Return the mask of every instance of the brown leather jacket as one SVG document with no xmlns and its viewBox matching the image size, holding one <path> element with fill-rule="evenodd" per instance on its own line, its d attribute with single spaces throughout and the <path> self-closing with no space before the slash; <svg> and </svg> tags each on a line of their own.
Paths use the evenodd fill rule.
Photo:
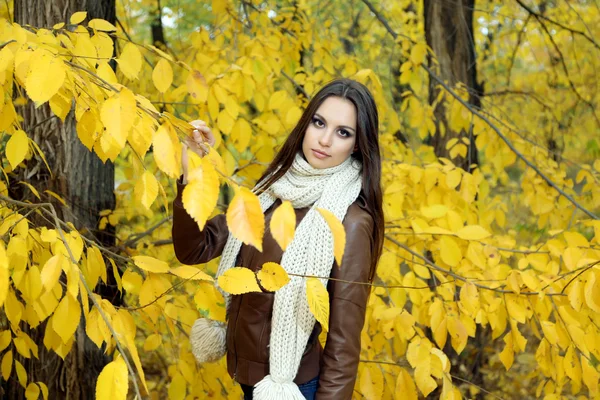
<svg viewBox="0 0 600 400">
<path fill-rule="evenodd" d="M 317 322 L 309 340 L 294 382 L 301 384 L 319 376 L 318 400 L 331 399 L 339 400 L 351 399 L 356 378 L 361 348 L 360 340 L 370 286 L 330 280 L 327 287 L 330 299 L 329 331 L 324 350 L 318 339 L 322 326 Z M 269 373 L 269 344 L 274 293 L 270 292 L 254 293 L 233 295 L 228 313 L 227 342 L 227 365 L 230 376 L 240 383 L 253 386 Z M 197 224 L 184 209 L 181 198 L 185 185 L 177 180 L 177 195 L 174 201 L 172 233 L 175 255 L 182 264 L 196 264 L 205 263 L 221 255 L 227 239 L 228 233 L 225 214 L 218 215 L 207 221 L 204 230 L 200 231 Z M 363 196 L 359 197 L 349 208 L 343 222 L 346 233 L 346 245 L 341 269 L 335 261 L 331 273 L 331 278 L 354 282 L 368 282 L 372 281 L 371 260 L 371 250 L 373 246 L 373 219 L 367 211 Z M 265 213 L 265 231 L 262 254 L 252 246 L 243 245 L 236 261 L 236 266 L 243 266 L 255 271 L 259 270 L 265 262 L 281 262 L 282 251 L 271 235 L 268 227 L 273 212 L 282 201 L 278 200 Z M 309 208 L 295 209 L 298 224 Z"/>
</svg>

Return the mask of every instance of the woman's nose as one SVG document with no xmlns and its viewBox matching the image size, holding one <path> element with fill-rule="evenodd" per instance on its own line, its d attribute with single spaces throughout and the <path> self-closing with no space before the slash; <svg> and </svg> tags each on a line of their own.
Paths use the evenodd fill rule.
<svg viewBox="0 0 600 400">
<path fill-rule="evenodd" d="M 324 147 L 330 147 L 332 142 L 333 136 L 333 132 L 326 131 L 320 136 L 319 140 L 319 144 Z"/>
</svg>

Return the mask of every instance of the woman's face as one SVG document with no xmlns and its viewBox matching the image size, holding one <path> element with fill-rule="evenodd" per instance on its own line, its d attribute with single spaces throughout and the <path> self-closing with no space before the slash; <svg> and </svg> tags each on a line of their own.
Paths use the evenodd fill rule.
<svg viewBox="0 0 600 400">
<path fill-rule="evenodd" d="M 303 138 L 302 148 L 305 159 L 313 168 L 322 169 L 337 166 L 346 160 L 357 149 L 356 138 L 357 111 L 353 103 L 347 99 L 335 96 L 330 96 L 324 100 L 313 116 Z"/>
</svg>

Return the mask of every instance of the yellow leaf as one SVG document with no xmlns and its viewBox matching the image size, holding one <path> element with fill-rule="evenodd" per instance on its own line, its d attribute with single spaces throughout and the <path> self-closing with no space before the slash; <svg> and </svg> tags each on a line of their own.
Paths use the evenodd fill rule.
<svg viewBox="0 0 600 400">
<path fill-rule="evenodd" d="M 196 70 L 191 70 L 186 81 L 186 86 L 189 93 L 194 103 L 206 103 L 208 96 L 208 89 L 205 78 L 203 76 L 200 72 Z"/>
<path fill-rule="evenodd" d="M 168 392 L 168 396 L 169 400 L 184 400 L 186 393 L 186 388 L 187 384 L 183 376 L 178 372 L 176 372 L 173 377 L 169 385 Z"/>
<path fill-rule="evenodd" d="M 374 363 L 367 363 L 363 369 L 360 380 L 360 389 L 363 396 L 368 400 L 378 400 L 382 398 L 384 387 L 384 377 L 379 365 Z"/>
<path fill-rule="evenodd" d="M 544 336 L 550 344 L 554 345 L 558 343 L 559 341 L 558 332 L 557 334 L 556 326 L 553 322 L 547 321 L 541 321 L 541 325 Z"/>
<path fill-rule="evenodd" d="M 171 269 L 169 272 L 184 279 L 189 280 L 199 280 L 214 281 L 214 279 L 209 275 L 195 267 L 186 265 L 180 267 Z"/>
<path fill-rule="evenodd" d="M 306 283 L 306 292 L 307 300 L 310 310 L 325 331 L 329 331 L 329 294 L 327 290 L 318 278 L 307 278 Z"/>
<path fill-rule="evenodd" d="M 413 46 L 411 50 L 410 59 L 413 64 L 417 66 L 423 63 L 427 54 L 427 48 L 426 44 L 421 42 Z"/>
<path fill-rule="evenodd" d="M 181 154 L 181 146 L 179 145 L 179 141 L 173 127 L 170 123 L 166 122 L 159 127 L 154 136 L 153 141 L 153 153 L 157 166 L 168 176 L 172 178 L 177 178 L 180 172 Z"/>
<path fill-rule="evenodd" d="M 462 175 L 460 170 L 459 169 L 455 169 L 447 173 L 446 178 L 446 184 L 449 188 L 453 189 L 457 187 L 460 182 L 462 178 Z"/>
<path fill-rule="evenodd" d="M 190 215 L 198 224 L 200 230 L 203 230 L 207 220 L 211 215 L 217 204 L 219 193 L 219 178 L 215 169 L 210 161 L 207 157 L 203 157 L 200 162 L 199 166 L 191 171 L 188 176 L 188 183 L 183 190 L 182 199 L 184 207 Z"/>
<path fill-rule="evenodd" d="M 289 97 L 284 89 L 273 93 L 270 98 L 268 104 L 268 108 L 269 110 L 273 110 L 278 109 L 284 106 Z"/>
<path fill-rule="evenodd" d="M 139 274 L 128 269 L 124 273 L 122 277 L 122 283 L 125 290 L 134 294 L 139 294 L 140 288 L 142 287 L 143 279 Z"/>
<path fill-rule="evenodd" d="M 156 88 L 162 93 L 166 92 L 169 88 L 173 80 L 173 71 L 171 66 L 169 62 L 163 58 L 161 58 L 156 65 L 153 71 L 152 76 L 152 80 Z"/>
<path fill-rule="evenodd" d="M 26 399 L 29 400 L 37 400 L 40 394 L 40 388 L 37 384 L 32 382 L 27 387 L 25 394 Z"/>
<path fill-rule="evenodd" d="M 225 322 L 226 312 L 224 305 L 224 300 L 221 292 L 217 290 L 213 284 L 209 282 L 201 282 L 198 284 L 199 288 L 194 295 L 194 302 L 197 308 L 207 312 L 207 317 L 218 321 Z"/>
<path fill-rule="evenodd" d="M 462 307 L 468 312 L 471 317 L 475 317 L 480 308 L 480 300 L 478 291 L 476 286 L 472 282 L 468 282 L 463 285 L 460 291 L 460 302 Z"/>
<path fill-rule="evenodd" d="M 123 87 L 120 92 L 107 100 L 102 104 L 100 116 L 102 122 L 106 128 L 106 132 L 115 142 L 118 146 L 119 150 L 123 148 L 126 142 L 127 138 L 135 120 L 136 112 L 136 100 L 134 94 L 128 89 Z"/>
<path fill-rule="evenodd" d="M 42 285 L 39 268 L 38 266 L 30 266 L 20 283 L 19 288 L 23 297 L 27 300 L 28 303 L 31 303 L 37 299 L 40 295 L 42 291 Z"/>
<path fill-rule="evenodd" d="M 108 258 L 108 259 L 112 266 L 113 274 L 114 277 L 119 291 L 122 292 L 123 287 L 122 284 L 121 276 L 120 275 L 117 267 L 115 263 L 112 258 Z"/>
<path fill-rule="evenodd" d="M 7 295 L 9 286 L 9 273 L 8 268 L 9 262 L 3 242 L 0 242 L 0 307 L 3 305 Z"/>
<path fill-rule="evenodd" d="M 239 240 L 246 244 L 251 244 L 262 253 L 262 243 L 264 231 L 264 216 L 257 196 L 248 189 L 244 187 L 238 187 L 235 195 L 228 208 L 226 216 L 228 226 L 231 233 Z"/>
<path fill-rule="evenodd" d="M 276 263 L 272 262 L 268 262 L 262 265 L 262 269 L 258 271 L 257 276 L 261 284 L 266 290 L 271 291 L 276 291 L 288 283 L 290 279 L 287 273 L 284 268 L 280 265 Z"/>
<path fill-rule="evenodd" d="M 467 240 L 481 240 L 492 235 L 486 230 L 482 227 L 478 225 L 468 225 L 461 229 L 456 232 L 457 236 L 462 239 Z"/>
<path fill-rule="evenodd" d="M 577 357 L 577 353 L 572 344 L 567 350 L 563 360 L 564 369 L 567 376 L 578 386 L 581 384 L 582 374 L 581 366 L 578 358 Z"/>
<path fill-rule="evenodd" d="M 464 325 L 460 319 L 456 317 L 448 317 L 447 324 L 448 332 L 451 337 L 451 342 L 452 346 L 459 355 L 465 347 L 468 339 L 468 335 L 466 329 Z"/>
<path fill-rule="evenodd" d="M 102 19 L 92 19 L 88 24 L 89 27 L 96 30 L 101 31 L 109 32 L 116 31 L 117 29 L 114 25 L 107 21 Z"/>
<path fill-rule="evenodd" d="M 122 52 L 117 60 L 120 69 L 123 74 L 130 80 L 137 79 L 142 66 L 142 56 L 135 44 L 128 42 L 124 47 Z"/>
<path fill-rule="evenodd" d="M 419 363 L 415 369 L 415 381 L 417 386 L 422 393 L 425 398 L 437 387 L 437 383 L 431 376 L 431 364 L 430 357 L 428 354 L 425 359 L 419 361 Z"/>
<path fill-rule="evenodd" d="M 149 336 L 145 339 L 144 346 L 144 351 L 153 351 L 157 349 L 162 343 L 162 337 L 158 334 L 153 334 Z"/>
<path fill-rule="evenodd" d="M 136 153 L 143 159 L 146 153 L 151 145 L 156 129 L 155 121 L 151 120 L 147 115 L 142 115 L 136 121 L 128 137 L 128 141 Z"/>
<path fill-rule="evenodd" d="M 415 384 L 412 378 L 408 372 L 404 368 L 400 367 L 396 383 L 395 390 L 395 394 L 394 398 L 397 399 L 414 400 L 418 400 L 418 396 Z"/>
<path fill-rule="evenodd" d="M 568 248 L 569 247 L 583 247 L 585 248 L 589 247 L 589 243 L 587 239 L 581 234 L 577 232 L 563 232 L 563 235 L 567 243 Z"/>
<path fill-rule="evenodd" d="M 86 110 L 81 116 L 77 122 L 76 127 L 77 134 L 80 140 L 88 150 L 92 150 L 94 144 L 98 137 L 97 126 L 97 120 L 94 113 L 90 110 Z"/>
<path fill-rule="evenodd" d="M 12 339 L 11 332 L 8 330 L 3 330 L 5 331 L 0 331 L 0 352 L 7 348 L 10 343 Z"/>
<path fill-rule="evenodd" d="M 251 292 L 262 292 L 256 280 L 256 277 L 253 271 L 247 268 L 241 267 L 233 267 L 228 270 L 218 278 L 218 284 L 222 290 L 232 294 L 241 294 Z"/>
<path fill-rule="evenodd" d="M 25 369 L 21 363 L 17 360 L 15 360 L 15 368 L 17 375 L 19 383 L 23 388 L 26 388 L 28 379 L 26 370 Z"/>
<path fill-rule="evenodd" d="M 344 253 L 344 249 L 346 244 L 346 233 L 344 229 L 343 224 L 339 220 L 333 213 L 328 210 L 317 208 L 317 209 L 323 217 L 327 223 L 331 231 L 333 236 L 334 248 L 334 255 L 339 268 L 341 265 Z"/>
<path fill-rule="evenodd" d="M 138 199 L 145 208 L 149 210 L 152 204 L 156 198 L 158 194 L 158 183 L 154 175 L 147 170 L 145 170 L 141 177 L 137 182 L 134 188 L 134 198 Z"/>
<path fill-rule="evenodd" d="M 26 133 L 22 130 L 18 130 L 12 134 L 6 145 L 5 153 L 8 160 L 13 170 L 24 160 L 27 154 L 28 150 L 29 140 Z"/>
<path fill-rule="evenodd" d="M 252 136 L 252 129 L 249 123 L 243 118 L 236 119 L 236 121 L 231 130 L 230 138 L 233 142 L 234 146 L 239 152 L 243 152 L 247 148 L 250 143 Z"/>
<path fill-rule="evenodd" d="M 46 385 L 42 382 L 35 382 L 40 386 L 42 393 L 42 395 L 44 400 L 48 400 L 48 389 Z"/>
<path fill-rule="evenodd" d="M 452 267 L 457 267 L 462 258 L 462 253 L 460 248 L 455 239 L 451 237 L 447 236 L 442 236 L 440 239 L 440 254 L 442 261 Z"/>
<path fill-rule="evenodd" d="M 126 400 L 128 389 L 128 374 L 127 367 L 123 359 L 120 357 L 105 366 L 99 375 L 96 385 L 96 400 Z"/>
<path fill-rule="evenodd" d="M 42 270 L 41 275 L 41 282 L 44 289 L 47 292 L 51 290 L 57 284 L 63 268 L 63 262 L 66 261 L 63 254 L 56 254 L 46 261 Z"/>
<path fill-rule="evenodd" d="M 231 133 L 234 126 L 235 121 L 234 120 L 228 112 L 224 109 L 219 113 L 217 120 L 217 126 L 221 132 L 226 133 L 224 134 L 229 134 Z"/>
<path fill-rule="evenodd" d="M 106 283 L 107 276 L 106 273 L 106 266 L 100 250 L 94 246 L 87 247 L 87 267 L 85 272 L 86 280 L 88 284 L 91 288 L 95 287 L 100 277 Z"/>
<path fill-rule="evenodd" d="M 420 211 L 425 218 L 430 219 L 434 219 L 444 217 L 447 213 L 448 209 L 445 205 L 438 204 L 428 207 L 421 207 Z"/>
<path fill-rule="evenodd" d="M 579 279 L 576 279 L 570 286 L 568 290 L 568 295 L 569 301 L 571 305 L 576 311 L 580 311 L 583 303 L 583 292 L 581 283 Z"/>
<path fill-rule="evenodd" d="M 50 190 L 46 189 L 45 191 L 44 189 L 44 193 L 46 193 L 50 195 L 59 201 L 65 206 L 67 206 L 67 204 L 65 200 L 60 196 L 56 193 Z"/>
<path fill-rule="evenodd" d="M 54 57 L 46 50 L 40 48 L 33 53 L 31 60 L 30 69 L 26 79 L 25 85 L 28 96 L 34 101 L 38 103 L 43 103 L 51 99 L 58 91 L 64 82 L 66 74 L 66 68 L 62 60 L 58 57 Z M 37 52 L 41 52 L 40 56 L 36 56 Z"/>
<path fill-rule="evenodd" d="M 63 343 L 67 343 L 73 336 L 80 321 L 81 311 L 80 303 L 67 292 L 55 310 L 52 319 L 52 328 L 60 337 Z"/>
<path fill-rule="evenodd" d="M 136 266 L 144 270 L 155 273 L 165 273 L 169 271 L 169 265 L 165 262 L 152 257 L 146 256 L 134 256 L 132 258 Z"/>
<path fill-rule="evenodd" d="M 580 358 L 582 370 L 583 380 L 588 389 L 591 394 L 596 395 L 598 394 L 598 388 L 599 374 L 595 366 L 591 364 L 591 361 L 588 361 L 584 354 L 580 354 Z"/>
<path fill-rule="evenodd" d="M 296 215 L 294 209 L 289 201 L 283 201 L 279 207 L 274 211 L 270 223 L 270 228 L 272 236 L 282 249 L 284 252 L 287 247 L 292 241 L 294 236 L 296 224 Z"/>
<path fill-rule="evenodd" d="M 285 119 L 286 125 L 290 127 L 294 126 L 298 121 L 300 118 L 302 114 L 302 110 L 297 106 L 293 106 L 287 111 Z"/>
<path fill-rule="evenodd" d="M 9 350 L 9 351 L 5 353 L 2 359 L 1 366 L 0 368 L 4 381 L 7 381 L 10 375 L 12 370 L 13 358 L 12 350 Z"/>
<path fill-rule="evenodd" d="M 70 18 L 70 23 L 76 25 L 82 22 L 87 16 L 87 12 L 83 11 L 79 11 L 81 12 L 75 12 Z"/>
<path fill-rule="evenodd" d="M 509 333 L 505 335 L 504 340 L 506 344 L 502 351 L 499 355 L 499 357 L 506 369 L 508 371 L 512 365 L 514 360 L 514 356 L 513 343 L 512 335 L 509 331 Z"/>
<path fill-rule="evenodd" d="M 591 271 L 588 279 L 585 285 L 584 292 L 586 303 L 590 309 L 596 313 L 600 313 L 600 282 L 597 282 L 597 277 L 595 271 Z"/>
<path fill-rule="evenodd" d="M 445 353 L 441 350 L 437 348 L 431 348 L 430 352 L 431 354 L 436 356 L 440 361 L 443 372 L 448 373 L 450 372 L 450 362 L 448 358 Z"/>
</svg>

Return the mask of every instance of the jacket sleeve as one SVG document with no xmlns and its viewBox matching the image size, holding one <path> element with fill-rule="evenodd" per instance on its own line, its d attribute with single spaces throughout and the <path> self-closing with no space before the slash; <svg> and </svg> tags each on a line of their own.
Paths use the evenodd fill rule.
<svg viewBox="0 0 600 400">
<path fill-rule="evenodd" d="M 328 290 L 330 297 L 330 309 L 329 330 L 324 350 L 319 380 L 319 386 L 316 396 L 317 400 L 335 399 L 340 400 L 351 400 L 356 379 L 361 349 L 361 333 L 364 323 L 367 300 L 370 292 L 370 285 L 357 284 L 330 280 L 328 284 Z M 373 243 L 373 219 L 366 211 L 360 210 L 349 222 L 344 221 L 344 226 L 346 230 L 346 244 L 341 269 L 334 263 L 330 277 L 347 281 L 368 283 Z"/>
<path fill-rule="evenodd" d="M 200 230 L 198 225 L 184 208 L 182 201 L 182 194 L 186 185 L 182 184 L 181 177 L 177 180 L 177 194 L 173 202 L 173 213 L 172 236 L 175 254 L 178 260 L 183 264 L 191 265 L 205 263 L 221 255 L 225 246 L 229 233 L 226 221 L 226 216 L 222 214 L 216 216 L 206 222 L 204 230 Z"/>
</svg>

